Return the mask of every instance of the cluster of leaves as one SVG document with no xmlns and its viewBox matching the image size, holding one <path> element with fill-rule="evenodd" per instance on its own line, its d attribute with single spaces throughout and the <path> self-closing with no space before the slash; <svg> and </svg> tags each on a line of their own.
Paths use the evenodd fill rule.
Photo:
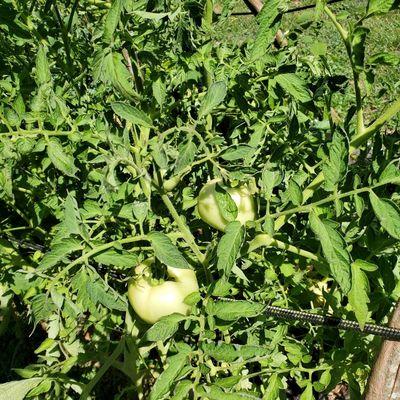
<svg viewBox="0 0 400 400">
<path fill-rule="evenodd" d="M 365 43 L 369 36 L 363 20 L 395 8 L 392 0 L 371 0 L 362 19 L 345 29 L 323 3 L 318 1 L 314 23 L 324 12 L 330 15 L 332 34 L 341 34 L 353 73 L 352 80 L 335 75 L 322 51 L 299 56 L 295 36 L 282 49 L 273 41 L 287 3 L 282 0 L 269 0 L 258 17 L 259 34 L 238 47 L 215 41 L 214 26 L 228 23 L 233 2 L 225 0 L 220 18 L 213 18 L 213 2 L 99 0 L 30 2 L 6 0 L 0 5 L 0 221 L 0 331 L 2 348 L 0 399 L 47 398 L 137 398 L 278 399 L 300 394 L 302 400 L 313 399 L 317 392 L 326 393 L 341 380 L 348 382 L 353 398 L 360 398 L 380 339 L 273 320 L 264 314 L 265 304 L 333 313 L 339 317 L 384 323 L 400 292 L 399 138 L 396 130 L 386 135 L 382 126 L 400 110 L 399 100 L 368 125 L 363 119 L 363 82 L 373 85 L 374 65 L 365 63 Z M 125 297 L 127 280 L 135 264 L 154 254 L 163 264 L 184 268 L 190 265 L 197 271 L 202 296 L 188 299 L 194 307 L 190 316 L 171 315 L 149 327 L 135 317 Z M 217 176 L 234 185 L 249 181 L 257 188 L 258 220 L 245 227 L 232 221 L 223 235 L 199 221 L 195 199 L 204 182 Z M 354 84 L 355 93 L 343 119 L 334 111 L 343 86 Z M 390 54 L 374 55 L 374 64 L 386 63 Z M 227 219 L 234 219 L 235 208 L 227 210 Z"/>
</svg>

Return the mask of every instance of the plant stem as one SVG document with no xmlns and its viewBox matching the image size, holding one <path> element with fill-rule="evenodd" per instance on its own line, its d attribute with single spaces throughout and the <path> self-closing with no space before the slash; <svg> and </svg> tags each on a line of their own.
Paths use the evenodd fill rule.
<svg viewBox="0 0 400 400">
<path fill-rule="evenodd" d="M 327 5 L 326 7 L 325 5 L 324 10 L 327 15 L 331 20 L 335 27 L 338 31 L 342 38 L 345 43 L 348 39 L 348 31 L 340 24 L 335 15 L 330 9 Z"/>
<path fill-rule="evenodd" d="M 70 134 L 74 132 L 75 131 L 55 131 L 40 129 L 26 130 L 20 129 L 16 131 L 11 129 L 9 132 L 4 132 L 0 133 L 0 136 L 32 136 L 43 135 L 47 135 L 52 136 L 50 135 L 59 136 L 65 136 Z"/>
<path fill-rule="evenodd" d="M 3 121 L 4 125 L 8 128 L 6 129 L 9 129 L 9 131 L 12 131 L 12 128 L 7 121 L 7 120 L 3 114 L 1 112 L 0 114 L 0 121 Z M 0 134 L 0 135 L 4 135 L 2 134 Z"/>
<path fill-rule="evenodd" d="M 248 253 L 253 251 L 260 247 L 265 246 L 269 247 L 270 246 L 278 248 L 282 250 L 285 250 L 305 258 L 313 260 L 318 262 L 325 263 L 322 259 L 313 253 L 308 251 L 289 244 L 285 243 L 274 238 L 267 234 L 259 234 L 249 243 Z"/>
<path fill-rule="evenodd" d="M 329 8 L 329 7 L 325 5 L 324 10 L 328 17 L 329 17 L 341 36 L 346 48 L 350 63 L 352 68 L 356 101 L 356 114 L 357 118 L 356 127 L 356 136 L 363 134 L 364 130 L 364 118 L 362 102 L 362 96 L 360 82 L 360 75 L 353 60 L 352 48 L 350 43 L 348 31 L 341 25 L 334 14 Z"/>
<path fill-rule="evenodd" d="M 205 258 L 204 254 L 200 251 L 198 247 L 192 234 L 180 216 L 169 198 L 168 194 L 162 194 L 161 197 L 163 201 L 173 218 L 181 232 L 183 238 L 187 243 L 204 267 Z M 208 270 L 205 267 L 206 276 L 209 276 Z"/>
<path fill-rule="evenodd" d="M 123 351 L 125 343 L 125 339 L 123 336 L 120 341 L 110 356 L 98 371 L 92 380 L 87 384 L 85 386 L 80 397 L 80 400 L 86 400 L 92 390 L 102 377 L 112 365 L 114 361 L 116 361 L 119 356 Z"/>
<path fill-rule="evenodd" d="M 110 242 L 104 244 L 94 248 L 88 252 L 83 254 L 65 267 L 54 277 L 51 283 L 51 287 L 56 282 L 62 278 L 67 272 L 75 266 L 87 261 L 91 257 L 116 245 L 120 244 L 120 245 L 139 241 L 143 241 L 148 240 L 144 234 L 139 236 L 130 237 L 123 239 L 121 239 Z"/>
<path fill-rule="evenodd" d="M 358 147 L 364 143 L 378 130 L 389 120 L 395 116 L 396 114 L 400 112 L 400 98 L 395 101 L 392 105 L 387 108 L 384 113 L 380 116 L 360 134 L 353 137 L 350 143 L 350 149 L 354 149 Z"/>
<path fill-rule="evenodd" d="M 285 216 L 292 215 L 298 213 L 306 213 L 310 212 L 313 208 L 330 202 L 357 194 L 371 191 L 371 190 L 381 186 L 391 183 L 387 181 L 384 181 L 368 187 L 359 188 L 357 189 L 339 194 L 334 194 L 316 202 L 282 211 L 274 213 L 269 215 L 269 217 L 274 218 L 279 218 Z M 266 217 L 262 217 L 255 222 L 261 222 Z"/>
</svg>

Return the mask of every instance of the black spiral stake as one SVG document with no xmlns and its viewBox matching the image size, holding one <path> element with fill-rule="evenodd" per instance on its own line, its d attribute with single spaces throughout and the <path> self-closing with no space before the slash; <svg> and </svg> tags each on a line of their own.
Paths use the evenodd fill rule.
<svg viewBox="0 0 400 400">
<path fill-rule="evenodd" d="M 371 324 L 365 324 L 364 329 L 361 329 L 359 325 L 356 321 L 346 320 L 332 316 L 316 314 L 273 306 L 267 306 L 265 309 L 266 315 L 272 317 L 285 320 L 292 320 L 310 323 L 314 325 L 340 329 L 348 331 L 355 331 L 364 334 L 370 334 L 382 337 L 382 338 L 393 341 L 400 341 L 400 329 L 390 327 Z"/>
</svg>

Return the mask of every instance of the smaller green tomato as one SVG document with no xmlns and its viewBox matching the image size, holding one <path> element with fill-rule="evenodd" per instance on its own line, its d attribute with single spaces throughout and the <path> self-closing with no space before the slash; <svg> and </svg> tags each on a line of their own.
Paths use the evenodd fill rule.
<svg viewBox="0 0 400 400">
<path fill-rule="evenodd" d="M 128 298 L 132 307 L 138 316 L 144 321 L 150 324 L 157 322 L 161 317 L 175 313 L 187 315 L 192 307 L 184 303 L 184 299 L 190 294 L 199 290 L 197 279 L 194 271 L 189 269 L 184 269 L 172 267 L 167 267 L 168 276 L 174 280 L 158 283 L 154 283 L 151 277 L 150 268 L 155 259 L 151 258 L 138 265 L 135 269 L 137 276 L 131 279 L 128 285 Z"/>
<path fill-rule="evenodd" d="M 229 221 L 224 218 L 219 208 L 216 197 L 216 186 L 220 179 L 214 179 L 205 184 L 205 185 L 200 192 L 198 198 L 197 210 L 202 220 L 211 226 L 219 230 L 224 231 Z M 247 185 L 242 185 L 244 186 L 227 188 L 226 190 L 229 194 L 236 205 L 238 211 L 236 219 L 238 221 L 243 225 L 248 221 L 254 221 L 256 218 L 256 207 L 252 192 L 249 189 Z"/>
</svg>

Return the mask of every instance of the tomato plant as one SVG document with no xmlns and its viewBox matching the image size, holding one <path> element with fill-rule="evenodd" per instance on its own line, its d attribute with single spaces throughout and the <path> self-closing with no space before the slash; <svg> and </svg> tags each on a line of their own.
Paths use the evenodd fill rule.
<svg viewBox="0 0 400 400">
<path fill-rule="evenodd" d="M 400 293 L 399 88 L 384 77 L 399 66 L 398 52 L 371 47 L 371 31 L 386 18 L 399 19 L 398 1 L 370 0 L 360 15 L 351 15 L 349 1 L 331 5 L 321 1 L 287 26 L 288 1 L 268 0 L 254 21 L 255 30 L 242 29 L 240 41 L 233 42 L 227 27 L 235 20 L 236 1 L 132 1 L 124 0 L 36 1 L 4 0 L 0 6 L 0 146 L 0 399 L 241 399 L 312 399 L 329 395 L 341 383 L 355 400 L 362 397 L 380 341 L 372 336 L 270 318 L 264 312 L 266 304 L 356 320 L 362 328 L 367 323 L 386 324 Z M 340 67 L 328 41 L 301 39 L 324 29 L 340 51 Z"/>
</svg>

